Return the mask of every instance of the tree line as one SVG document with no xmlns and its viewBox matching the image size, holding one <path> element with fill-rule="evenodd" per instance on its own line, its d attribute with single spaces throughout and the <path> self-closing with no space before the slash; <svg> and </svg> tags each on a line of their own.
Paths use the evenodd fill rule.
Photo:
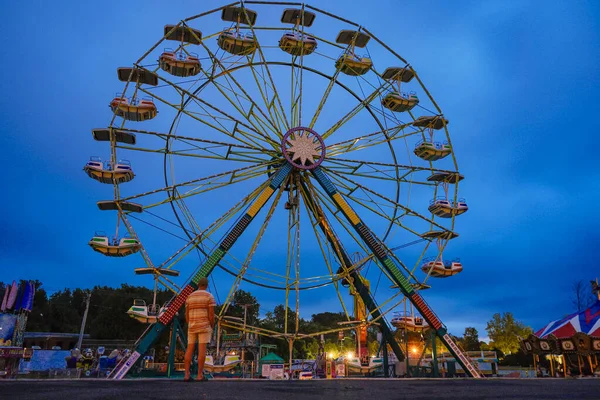
<svg viewBox="0 0 600 400">
<path fill-rule="evenodd" d="M 38 332 L 60 332 L 75 333 L 79 332 L 85 308 L 86 294 L 91 293 L 91 299 L 85 333 L 95 340 L 136 340 L 144 331 L 147 326 L 131 318 L 126 313 L 134 299 L 144 299 L 148 302 L 153 297 L 153 291 L 145 287 L 123 284 L 119 287 L 96 286 L 91 289 L 64 289 L 48 295 L 41 282 L 36 281 L 37 290 L 35 294 L 33 309 L 29 317 L 27 330 Z M 519 353 L 519 337 L 526 337 L 532 332 L 531 328 L 516 320 L 510 312 L 495 314 L 487 324 L 486 330 L 491 342 L 480 341 L 478 331 L 473 327 L 466 327 L 462 336 L 454 337 L 466 351 L 491 350 L 498 351 L 501 356 Z M 355 351 L 355 337 L 353 331 L 345 331 L 343 338 L 338 337 L 339 323 L 348 320 L 343 312 L 325 312 L 312 315 L 310 319 L 299 318 L 299 330 L 305 333 L 314 333 L 331 330 L 335 332 L 324 335 L 325 343 L 324 348 L 327 353 L 342 354 Z M 244 305 L 248 305 L 246 315 L 248 325 L 256 326 L 273 331 L 282 331 L 286 322 L 286 310 L 284 305 L 276 305 L 272 311 L 264 311 L 264 317 L 260 316 L 260 305 L 255 297 L 249 292 L 238 290 L 227 310 L 227 315 L 244 318 Z M 294 358 L 312 358 L 317 355 L 320 337 L 310 337 L 294 341 Z M 289 351 L 287 343 L 280 339 L 264 337 L 261 342 L 278 345 L 278 354 L 286 357 Z M 379 349 L 376 327 L 370 327 L 368 331 L 369 352 L 374 355 Z M 157 292 L 157 303 L 164 304 L 174 295 L 165 289 Z M 288 327 L 294 327 L 296 319 L 295 311 L 287 308 Z M 167 345 L 168 335 L 164 335 L 156 346 L 160 349 Z M 179 312 L 179 317 L 183 323 L 184 312 Z M 437 351 L 446 351 L 441 344 Z"/>
</svg>

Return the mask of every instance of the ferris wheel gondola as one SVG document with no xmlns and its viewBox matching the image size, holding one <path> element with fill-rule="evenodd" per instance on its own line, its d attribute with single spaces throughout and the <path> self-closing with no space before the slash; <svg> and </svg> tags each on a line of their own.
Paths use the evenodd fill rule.
<svg viewBox="0 0 600 400">
<path fill-rule="evenodd" d="M 465 178 L 461 174 L 445 172 L 435 172 L 427 178 L 427 180 L 441 185 L 444 192 L 444 196 L 439 196 L 430 201 L 429 211 L 442 218 L 450 218 L 464 213 L 469 209 L 465 199 L 461 198 L 455 199 L 453 200 L 449 198 L 449 184 L 456 184 Z"/>
</svg>

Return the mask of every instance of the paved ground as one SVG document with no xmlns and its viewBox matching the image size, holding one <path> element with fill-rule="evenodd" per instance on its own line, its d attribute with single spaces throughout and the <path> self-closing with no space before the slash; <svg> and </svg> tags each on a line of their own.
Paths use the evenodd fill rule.
<svg viewBox="0 0 600 400">
<path fill-rule="evenodd" d="M 573 400 L 600 399 L 600 379 L 488 379 L 482 380 L 452 379 L 444 380 L 414 379 L 357 379 L 335 380 L 293 381 L 242 381 L 220 380 L 186 383 L 179 381 L 160 379 L 111 381 L 103 380 L 20 380 L 16 381 L 0 380 L 0 398 L 64 400 L 75 398 L 128 400 L 135 399 L 167 399 L 262 400 L 273 399 L 278 400 L 341 399 L 345 400 L 448 399 L 531 399 L 541 400 L 564 399 Z"/>
</svg>

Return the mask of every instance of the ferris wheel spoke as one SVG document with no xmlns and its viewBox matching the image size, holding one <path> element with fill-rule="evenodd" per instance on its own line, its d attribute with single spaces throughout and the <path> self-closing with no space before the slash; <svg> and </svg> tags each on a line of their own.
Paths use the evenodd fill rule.
<svg viewBox="0 0 600 400">
<path fill-rule="evenodd" d="M 208 255 L 204 249 L 200 248 L 203 242 L 208 241 L 212 247 L 219 246 L 221 242 L 212 239 L 212 235 L 228 221 L 245 209 L 247 210 L 246 215 L 249 213 L 256 215 L 256 208 L 263 205 L 267 200 L 265 193 L 273 193 L 272 189 L 273 181 L 278 182 L 277 177 L 264 182 L 210 225 L 200 233 L 192 237 L 190 241 L 173 255 L 166 260 L 162 265 L 172 264 L 169 267 L 180 260 L 187 254 L 197 246 L 204 254 Z M 219 262 L 215 266 L 221 262 L 228 262 L 224 257 L 228 256 L 233 258 L 241 265 L 244 269 L 244 265 L 240 262 L 228 252 L 221 254 Z M 231 237 L 232 233 L 235 229 L 229 231 L 226 237 Z M 247 206 L 252 205 L 256 206 L 250 210 Z M 240 220 L 238 220 L 236 226 L 240 224 Z"/>
<path fill-rule="evenodd" d="M 396 207 L 403 210 L 404 213 L 389 221 L 400 226 L 405 229 L 411 230 L 399 222 L 405 216 L 414 216 L 444 231 L 448 231 L 446 228 L 436 223 L 435 221 L 424 216 L 396 201 L 385 196 L 370 188 L 355 181 L 347 176 L 331 170 L 329 170 L 329 175 L 337 184 L 346 189 L 345 195 L 348 196 L 358 203 L 372 211 L 376 212 L 372 206 L 367 206 L 365 202 L 353 193 L 360 189 L 365 193 L 373 196 L 384 202 L 389 207 Z M 390 217 L 384 217 L 385 213 L 375 212 L 387 219 Z M 379 204 L 379 201 L 370 200 L 373 204 Z M 412 233 L 419 235 L 416 231 Z"/>
<path fill-rule="evenodd" d="M 259 62 L 255 63 L 251 59 L 246 66 L 249 67 L 260 93 L 266 108 L 276 128 L 278 136 L 282 136 L 281 133 L 287 131 L 287 123 L 286 114 L 282 111 L 278 105 L 279 101 L 278 100 L 279 98 L 275 88 L 271 86 L 267 79 L 263 64 Z M 260 69 L 256 68 L 258 65 Z"/>
<path fill-rule="evenodd" d="M 222 118 L 216 117 L 207 112 L 203 113 L 193 112 L 185 108 L 186 104 L 183 95 L 181 104 L 172 103 L 151 91 L 141 88 L 140 90 L 157 100 L 176 110 L 178 113 L 186 115 L 203 124 L 215 130 L 248 146 L 262 147 L 260 141 L 256 142 L 256 136 L 257 132 L 253 128 L 213 106 L 200 99 L 194 95 L 188 92 L 183 94 L 188 94 L 193 101 L 204 107 L 204 105 L 220 114 Z M 228 128 L 222 124 L 221 120 L 227 120 L 233 124 L 233 127 Z M 210 122 L 202 117 L 209 117 L 214 122 Z M 241 126 L 248 128 L 248 132 L 239 128 Z M 262 137 L 262 134 L 257 135 Z"/>
<path fill-rule="evenodd" d="M 253 54 L 252 59 L 253 59 L 256 53 L 258 53 L 261 63 L 261 68 L 266 75 L 268 79 L 269 86 L 272 88 L 273 94 L 273 99 L 274 109 L 277 109 L 277 111 L 283 118 L 285 124 L 284 126 L 286 131 L 291 129 L 290 123 L 287 118 L 281 99 L 271 72 L 269 68 L 269 64 L 263 52 L 262 48 L 259 43 L 257 47 L 257 52 Z M 250 28 L 255 38 L 257 38 L 255 29 L 251 24 Z M 280 137 L 283 137 L 283 132 L 280 132 Z M 252 60 L 251 60 L 250 64 L 253 64 Z"/>
<path fill-rule="evenodd" d="M 324 214 L 318 205 L 318 201 L 313 195 L 308 192 L 309 190 L 307 183 L 304 183 L 301 192 L 306 211 L 309 216 L 313 230 L 318 241 L 319 247 L 333 284 L 341 306 L 348 320 L 350 320 L 350 314 L 346 306 L 341 292 L 339 278 L 337 274 L 330 262 L 326 249 L 333 247 L 333 252 L 336 256 L 338 260 L 344 260 L 343 251 L 338 241 L 334 241 L 329 238 L 322 238 L 322 235 L 317 228 L 317 226 L 322 227 L 324 236 L 333 235 L 328 224 L 324 222 L 325 218 Z M 323 242 L 329 242 L 329 246 L 326 244 Z"/>
<path fill-rule="evenodd" d="M 196 194 L 216 189 L 217 188 L 246 180 L 258 176 L 265 174 L 265 168 L 274 164 L 271 161 L 266 163 L 260 163 L 208 176 L 156 189 L 146 192 L 134 195 L 121 199 L 121 201 L 129 201 L 140 198 L 163 192 L 169 192 L 183 188 L 193 188 Z M 170 202 L 172 200 L 167 200 L 150 206 L 144 206 L 147 208 Z M 181 198 L 190 196 L 188 195 Z"/>
<path fill-rule="evenodd" d="M 325 130 L 322 136 L 324 140 L 333 134 L 343 126 L 353 119 L 357 114 L 368 106 L 375 99 L 380 96 L 387 87 L 391 86 L 390 82 L 385 81 L 378 86 L 378 87 L 351 110 L 347 113 L 339 120 L 330 127 L 329 129 Z"/>
<path fill-rule="evenodd" d="M 181 104 L 176 105 L 158 97 L 152 90 L 139 87 L 141 91 L 151 96 L 185 114 L 220 132 L 237 140 L 247 145 L 253 145 L 262 148 L 261 141 L 265 141 L 270 142 L 268 136 L 261 134 L 261 130 L 247 124 L 216 107 L 211 103 L 198 96 L 201 91 L 205 89 L 211 78 L 206 75 L 206 80 L 199 88 L 192 92 L 183 88 L 179 85 L 158 74 L 158 79 L 176 90 L 181 97 Z M 191 111 L 185 108 L 190 102 L 195 104 L 204 112 L 200 113 Z M 234 124 L 234 128 L 228 128 L 221 122 L 230 122 Z M 148 71 L 145 67 L 138 66 L 138 68 Z M 209 122 L 202 118 L 207 118 L 213 122 Z M 240 135 L 246 139 L 239 138 Z M 239 127 L 245 128 L 245 131 Z"/>
<path fill-rule="evenodd" d="M 230 79 L 237 83 L 232 76 L 228 74 L 223 74 L 224 80 L 227 85 L 219 83 L 215 78 L 211 79 L 212 84 L 220 93 L 253 128 L 255 132 L 271 132 L 276 136 L 279 131 L 273 128 L 273 123 L 269 117 L 263 117 L 264 113 L 257 103 L 244 93 L 235 90 L 230 81 Z M 268 135 L 260 133 L 262 137 L 270 146 L 275 146 L 277 142 Z M 242 104 L 242 100 L 247 101 L 251 106 Z M 256 109 L 259 113 L 255 112 Z"/>
<path fill-rule="evenodd" d="M 327 146 L 327 153 L 328 157 L 332 157 L 376 146 L 383 143 L 390 143 L 395 140 L 402 139 L 414 135 L 422 135 L 421 131 L 417 130 L 406 133 L 403 131 L 412 124 L 403 124 L 397 126 L 369 134 L 363 135 Z"/>
<path fill-rule="evenodd" d="M 269 224 L 283 192 L 283 188 L 280 187 L 268 211 L 256 237 L 251 246 L 236 278 L 223 304 L 219 313 L 219 317 L 221 317 L 227 312 L 235 293 L 238 289 L 252 261 L 252 259 Z"/>
<path fill-rule="evenodd" d="M 409 165 L 358 160 L 326 157 L 327 165 L 322 168 L 328 171 L 334 171 L 340 174 L 344 174 L 373 179 L 386 180 L 431 186 L 435 186 L 435 183 L 425 181 L 425 182 L 417 181 L 411 178 L 407 179 L 411 175 L 420 172 L 431 172 L 432 168 L 421 167 Z M 436 169 L 435 171 L 454 173 L 450 171 L 442 171 Z M 398 175 L 395 174 L 398 170 Z"/>
<path fill-rule="evenodd" d="M 131 133 L 148 135 L 157 137 L 167 142 L 170 140 L 178 141 L 191 147 L 190 148 L 174 150 L 171 146 L 167 146 L 156 149 L 149 149 L 131 146 L 121 145 L 115 147 L 135 151 L 159 153 L 221 160 L 251 162 L 265 162 L 269 160 L 261 157 L 265 155 L 273 157 L 277 154 L 272 150 L 230 143 L 208 140 L 185 136 L 172 134 L 148 131 L 129 129 L 119 129 L 119 131 Z"/>
<path fill-rule="evenodd" d="M 319 102 L 314 115 L 311 120 L 308 127 L 312 129 L 315 125 L 318 119 L 322 112 L 332 90 L 337 80 L 337 78 L 340 72 L 340 69 L 336 69 L 336 71 L 330 79 L 327 87 L 324 93 Z"/>
<path fill-rule="evenodd" d="M 230 103 L 234 107 L 245 117 L 248 122 L 254 125 L 254 121 L 260 121 L 262 128 L 253 127 L 259 131 L 264 131 L 265 128 L 272 132 L 276 137 L 281 137 L 281 133 L 275 119 L 274 119 L 270 109 L 267 104 L 268 114 L 257 104 L 230 71 L 206 45 L 202 44 L 213 62 L 213 70 L 211 74 L 205 71 L 204 72 L 207 77 L 217 88 L 221 93 Z M 232 98 L 226 94 L 222 87 L 218 87 L 217 80 L 222 76 L 229 86 L 229 90 L 234 94 L 238 102 L 234 102 Z M 251 104 L 251 108 L 245 112 L 243 105 L 239 102 L 240 97 L 247 101 Z M 269 138 L 272 143 L 273 139 Z"/>
</svg>

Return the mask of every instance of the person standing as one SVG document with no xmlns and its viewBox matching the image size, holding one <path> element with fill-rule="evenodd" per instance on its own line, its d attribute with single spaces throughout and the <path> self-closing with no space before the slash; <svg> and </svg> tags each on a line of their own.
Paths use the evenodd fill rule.
<svg viewBox="0 0 600 400">
<path fill-rule="evenodd" d="M 207 344 L 210 342 L 215 320 L 215 300 L 212 294 L 207 291 L 208 283 L 208 278 L 201 278 L 198 283 L 198 289 L 190 294 L 186 301 L 186 319 L 188 326 L 188 343 L 184 359 L 185 369 L 184 381 L 188 382 L 192 380 L 190 376 L 190 367 L 194 351 L 198 342 L 198 372 L 199 380 L 204 381 L 203 370 L 205 361 Z"/>
</svg>

